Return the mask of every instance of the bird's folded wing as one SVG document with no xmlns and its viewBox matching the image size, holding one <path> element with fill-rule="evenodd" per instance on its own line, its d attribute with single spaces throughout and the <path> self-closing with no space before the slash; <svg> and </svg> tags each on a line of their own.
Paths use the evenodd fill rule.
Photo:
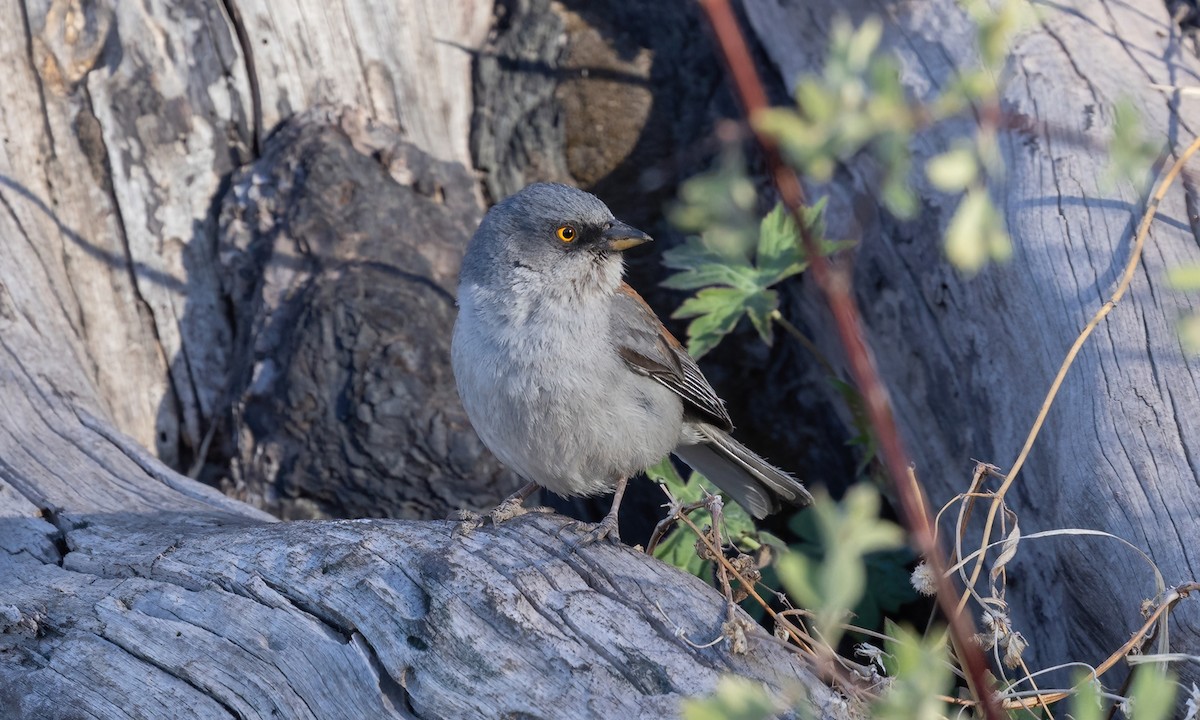
<svg viewBox="0 0 1200 720">
<path fill-rule="evenodd" d="M 685 404 L 685 413 L 727 431 L 734 428 L 723 403 L 684 348 L 661 323 L 653 311 L 631 287 L 623 283 L 617 293 L 610 321 L 619 354 L 631 369 L 655 380 L 680 396 Z"/>
</svg>

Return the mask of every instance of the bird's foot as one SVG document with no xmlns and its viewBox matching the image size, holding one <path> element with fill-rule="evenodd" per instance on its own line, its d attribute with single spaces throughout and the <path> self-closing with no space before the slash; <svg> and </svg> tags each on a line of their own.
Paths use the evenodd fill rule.
<svg viewBox="0 0 1200 720">
<path fill-rule="evenodd" d="M 607 539 L 612 544 L 621 544 L 618 527 L 618 519 L 616 514 L 611 513 L 606 516 L 573 545 L 572 549 L 590 545 L 598 541 Z"/>
<path fill-rule="evenodd" d="M 449 519 L 458 522 L 458 526 L 454 529 L 453 534 L 457 536 L 465 536 L 469 535 L 484 524 L 484 519 L 479 513 L 469 510 L 462 509 L 452 513 Z"/>
<path fill-rule="evenodd" d="M 523 507 L 523 502 L 524 498 L 514 497 L 510 497 L 502 502 L 487 515 L 495 526 L 502 523 L 530 512 Z"/>
</svg>

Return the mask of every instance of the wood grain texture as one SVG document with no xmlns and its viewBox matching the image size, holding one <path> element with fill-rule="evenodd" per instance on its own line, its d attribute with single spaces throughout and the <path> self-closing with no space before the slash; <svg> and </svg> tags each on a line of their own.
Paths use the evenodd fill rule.
<svg viewBox="0 0 1200 720">
<path fill-rule="evenodd" d="M 0 362 L 0 398 L 26 421 L 25 436 L 6 424 L 0 438 L 0 702 L 16 718 L 195 718 L 488 717 L 511 714 L 533 717 L 662 717 L 674 714 L 681 697 L 710 692 L 724 673 L 751 677 L 775 689 L 807 686 L 821 717 L 833 717 L 837 698 L 803 668 L 800 659 L 760 629 L 750 631 L 750 653 L 734 656 L 721 644 L 699 650 L 684 639 L 715 639 L 726 617 L 722 597 L 697 579 L 629 548 L 600 545 L 571 553 L 567 544 L 581 533 L 563 518 L 535 513 L 505 525 L 462 534 L 452 522 L 353 521 L 280 523 L 167 469 L 59 392 L 51 378 L 29 378 L 16 358 L 7 354 Z"/>
<path fill-rule="evenodd" d="M 471 50 L 483 41 L 493 15 L 491 2 L 460 2 L 436 8 L 424 2 L 310 4 L 174 2 L 120 3 L 53 0 L 0 7 L 0 68 L 5 70 L 1 116 L 0 183 L 4 213 L 37 250 L 36 262 L 53 277 L 54 304 L 70 323 L 85 364 L 116 423 L 171 464 L 191 464 L 202 451 L 205 437 L 227 404 L 230 330 L 214 264 L 218 196 L 233 169 L 246 161 L 281 121 L 317 103 L 354 104 L 370 109 L 374 117 L 403 128 L 406 138 L 436 158 L 469 166 L 468 127 L 471 110 Z"/>
<path fill-rule="evenodd" d="M 346 2 L 329 3 L 316 0 L 282 3 L 265 0 L 236 1 L 249 41 L 258 75 L 264 134 L 296 113 L 317 105 L 353 105 L 365 108 L 378 121 L 401 128 L 409 140 L 438 159 L 470 166 L 468 131 L 472 108 L 471 83 L 472 53 L 484 42 L 491 24 L 494 4 L 486 0 L 461 0 L 442 4 L 419 0 L 378 3 Z"/>
<path fill-rule="evenodd" d="M 47 284 L 13 282 L 15 264 L 0 265 L 0 431 L 0 707 L 16 718 L 327 718 L 360 717 L 481 718 L 511 713 L 534 717 L 660 717 L 672 715 L 681 697 L 710 692 L 723 674 L 739 673 L 781 691 L 797 683 L 808 688 L 821 717 L 834 717 L 837 699 L 792 654 L 762 630 L 751 631 L 749 655 L 732 656 L 722 644 L 698 650 L 683 638 L 715 639 L 726 617 L 722 596 L 697 579 L 628 548 L 603 545 L 568 554 L 566 545 L 581 533 L 559 516 L 534 515 L 463 537 L 447 522 L 364 521 L 283 523 L 174 472 L 94 412 L 101 402 L 69 351 L 69 327 L 52 312 L 40 317 L 27 301 L 46 298 Z M 0 243 L 23 261 L 27 244 Z"/>
<path fill-rule="evenodd" d="M 223 488 L 283 518 L 344 517 L 445 518 L 458 509 L 489 510 L 518 488 L 521 482 L 487 451 L 471 428 L 456 391 L 449 358 L 457 275 L 463 248 L 483 215 L 473 178 L 461 165 L 435 160 L 361 111 L 318 108 L 294 118 L 272 136 L 261 159 L 236 173 L 221 208 L 220 266 L 234 313 L 235 342 L 231 354 L 232 434 L 237 438 L 232 471 Z"/>
<path fill-rule="evenodd" d="M 994 190 L 1016 245 L 1012 261 L 967 280 L 948 266 L 938 242 L 956 203 L 915 177 L 922 204 L 916 220 L 898 223 L 879 207 L 870 163 L 850 162 L 830 194 L 856 225 L 833 230 L 863 240 L 854 260 L 856 286 L 878 367 L 888 385 L 911 453 L 936 505 L 968 487 L 972 457 L 1009 467 L 1071 342 L 1113 289 L 1126 261 L 1144 187 L 1105 185 L 1107 154 L 1117 100 L 1131 98 L 1151 136 L 1178 152 L 1199 132 L 1194 100 L 1149 88 L 1149 84 L 1196 85 L 1200 71 L 1195 50 L 1158 3 L 1082 2 L 1038 7 L 1039 21 L 1016 39 L 1002 79 L 1004 111 L 1026 119 L 1028 128 L 1000 136 L 1007 174 Z M 1167 289 L 1163 276 L 1169 268 L 1199 261 L 1194 169 L 1166 196 L 1129 295 L 1083 347 L 1010 498 L 1024 533 L 1060 528 L 1092 528 L 1113 533 L 1148 551 L 1171 584 L 1200 574 L 1200 530 L 1195 499 L 1200 493 L 1195 452 L 1200 448 L 1200 366 L 1182 350 L 1174 323 L 1199 305 L 1195 296 Z M 1009 602 L 1037 667 L 1074 660 L 1098 663 L 1140 625 L 1139 602 L 1154 595 L 1153 577 L 1136 556 L 1113 541 L 1076 538 L 1024 543 L 1010 573 Z M 843 12 L 858 20 L 873 12 L 885 16 L 884 46 L 901 64 L 903 82 L 917 98 L 928 98 L 971 64 L 975 31 L 953 2 L 898 3 L 852 2 L 813 8 L 770 0 L 745 6 L 755 32 L 787 85 L 822 61 L 830 18 Z M 1172 650 L 1195 654 L 1200 648 L 1200 606 L 1184 604 L 1172 619 Z M 792 298 L 789 312 L 810 322 L 835 357 L 835 337 L 810 291 Z M 912 146 L 919 160 L 945 150 L 963 126 L 925 131 Z M 1180 665 L 1185 680 L 1196 678 L 1196 666 Z"/>
<path fill-rule="evenodd" d="M 290 341 L 288 356 L 338 373 L 361 368 L 356 428 L 381 446 L 397 444 L 386 421 L 402 390 L 429 407 L 428 414 L 393 414 L 432 425 L 403 461 L 454 454 L 454 420 L 447 375 L 421 386 L 445 345 L 429 339 L 427 360 L 395 337 L 448 329 L 457 246 L 481 211 L 466 152 L 470 101 L 469 52 L 492 16 L 490 3 L 396 3 L 367 15 L 362 5 L 52 1 L 0 5 L 0 300 L 0 714 L 22 718 L 664 717 L 686 696 L 710 692 L 724 673 L 742 674 L 781 692 L 796 683 L 809 689 L 820 715 L 831 716 L 837 699 L 771 636 L 753 630 L 750 655 L 731 655 L 722 643 L 699 650 L 684 639 L 712 640 L 726 617 L 722 597 L 698 580 L 625 547 L 564 552 L 579 532 L 557 517 L 536 515 L 462 537 L 451 523 L 375 521 L 284 523 L 169 469 L 198 455 L 247 358 L 255 381 L 266 377 L 253 365 Z M 400 133 L 351 112 L 315 111 L 293 136 L 276 126 L 319 101 L 357 102 Z M 388 309 L 390 326 L 358 312 L 393 288 L 413 305 Z M 308 300 L 289 326 L 278 312 L 287 302 Z M 295 386 L 287 400 L 302 407 L 313 385 Z M 393 236 L 381 232 L 384 218 L 411 225 Z M 323 351 L 350 337 L 333 363 Z M 427 491 L 446 501 L 449 480 Z M 340 419 L 339 395 L 322 407 Z M 369 458 L 385 467 L 401 455 Z M 460 471 L 480 456 L 477 442 Z"/>
</svg>

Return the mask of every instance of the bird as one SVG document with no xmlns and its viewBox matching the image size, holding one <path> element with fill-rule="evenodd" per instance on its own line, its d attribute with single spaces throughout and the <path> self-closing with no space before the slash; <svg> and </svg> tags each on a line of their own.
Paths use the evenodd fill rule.
<svg viewBox="0 0 1200 720">
<path fill-rule="evenodd" d="M 803 484 L 730 437 L 734 426 L 724 404 L 681 343 L 668 331 L 645 300 L 624 279 L 624 251 L 652 240 L 649 235 L 619 220 L 597 196 L 563 183 L 533 183 L 491 207 L 469 242 L 461 265 L 451 355 L 456 385 L 470 422 L 485 445 L 527 483 L 489 514 L 496 525 L 525 512 L 522 502 L 540 486 L 566 498 L 614 493 L 610 512 L 580 542 L 619 541 L 618 512 L 629 479 L 673 452 L 758 519 L 777 511 L 782 503 L 807 504 L 813 499 Z"/>
</svg>

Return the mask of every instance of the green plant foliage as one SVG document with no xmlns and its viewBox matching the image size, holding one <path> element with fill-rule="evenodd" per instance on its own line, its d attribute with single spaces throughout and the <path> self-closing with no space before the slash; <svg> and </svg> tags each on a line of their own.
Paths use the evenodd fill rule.
<svg viewBox="0 0 1200 720">
<path fill-rule="evenodd" d="M 1169 270 L 1167 274 L 1167 283 L 1174 290 L 1186 292 L 1194 292 L 1200 289 L 1200 265 L 1190 264 L 1178 266 Z M 1195 354 L 1200 353 L 1200 315 L 1190 314 L 1180 319 L 1177 328 L 1183 348 L 1189 353 Z"/>
<path fill-rule="evenodd" d="M 1001 215 L 994 205 L 990 195 L 985 188 L 977 186 L 968 190 L 951 220 L 946 232 L 944 245 L 947 256 L 956 267 L 965 272 L 973 274 L 983 268 L 989 259 L 1003 261 L 1011 257 L 1012 245 Z"/>
<path fill-rule="evenodd" d="M 926 166 L 927 176 L 936 188 L 945 192 L 963 192 L 978 179 L 980 171 L 978 160 L 971 146 L 961 145 L 930 159 Z"/>
<path fill-rule="evenodd" d="M 995 73 L 1001 70 L 1014 36 L 1032 21 L 1033 16 L 1027 3 L 1016 0 L 1003 0 L 997 3 L 986 0 L 962 0 L 962 5 L 976 25 L 977 31 L 977 44 L 981 60 L 985 68 Z"/>
<path fill-rule="evenodd" d="M 685 720 L 766 720 L 777 717 L 778 709 L 770 699 L 762 686 L 746 679 L 728 675 L 720 680 L 714 694 L 708 698 L 684 700 L 681 704 L 681 717 Z"/>
<path fill-rule="evenodd" d="M 1167 281 L 1169 286 L 1175 290 L 1188 292 L 1200 290 L 1200 264 L 1189 264 L 1175 267 L 1170 269 L 1167 274 Z"/>
<path fill-rule="evenodd" d="M 908 547 L 901 548 L 864 553 L 862 557 L 866 572 L 866 586 L 860 599 L 851 608 L 855 624 L 868 628 L 878 627 L 886 614 L 897 612 L 904 604 L 915 600 L 917 596 L 909 581 L 910 573 L 907 567 L 915 557 Z M 788 526 L 800 541 L 789 546 L 791 550 L 815 562 L 826 556 L 828 551 L 825 545 L 826 537 L 821 533 L 815 512 L 802 512 L 793 516 Z"/>
<path fill-rule="evenodd" d="M 871 428 L 870 422 L 861 393 L 851 384 L 835 377 L 830 377 L 830 381 L 850 412 L 851 426 L 855 430 L 855 435 L 849 439 L 848 444 L 861 450 L 861 457 L 855 468 L 855 479 L 862 479 L 878 455 L 878 448 L 876 440 Z"/>
<path fill-rule="evenodd" d="M 685 190 L 697 181 L 702 189 L 684 193 L 684 203 L 675 210 L 675 216 L 689 222 L 696 219 L 714 220 L 714 207 L 724 207 L 722 219 L 698 236 L 691 237 L 681 245 L 662 254 L 664 265 L 677 271 L 661 283 L 667 288 L 699 291 L 679 307 L 672 317 L 692 319 L 688 327 L 688 350 L 697 359 L 710 350 L 746 316 L 767 344 L 773 341 L 772 314 L 778 309 L 779 299 L 772 286 L 803 271 L 808 265 L 795 222 L 781 204 L 759 222 L 753 236 L 746 235 L 738 203 L 714 201 L 713 175 L 706 175 L 685 183 Z M 843 248 L 846 244 L 824 241 L 823 200 L 805 211 L 805 220 L 811 233 L 822 240 L 822 252 L 831 253 Z M 712 203 L 705 209 L 691 207 L 696 202 Z M 727 171 L 719 169 L 717 176 Z"/>
<path fill-rule="evenodd" d="M 1171 674 L 1163 672 L 1161 668 L 1148 664 L 1137 666 L 1126 700 L 1117 702 L 1121 716 L 1133 720 L 1165 720 L 1171 716 L 1175 708 L 1175 702 L 1178 686 Z M 1104 688 L 1087 673 L 1076 677 L 1075 695 L 1072 700 L 1070 717 L 1076 720 L 1101 720 L 1107 716 L 1104 701 Z"/>
<path fill-rule="evenodd" d="M 885 662 L 892 680 L 871 709 L 871 717 L 877 720 L 932 720 L 953 716 L 939 696 L 945 694 L 952 682 L 952 672 L 949 665 L 946 645 L 938 640 L 942 633 L 930 633 L 926 638 L 911 630 L 891 624 L 887 633 L 892 640 L 887 643 Z"/>
<path fill-rule="evenodd" d="M 1071 704 L 1072 709 L 1071 716 L 1074 720 L 1102 720 L 1104 713 L 1102 702 L 1102 689 L 1098 681 L 1094 680 L 1090 675 L 1085 673 L 1077 677 L 1075 687 L 1076 691 Z"/>
<path fill-rule="evenodd" d="M 867 590 L 867 563 L 865 557 L 870 553 L 900 549 L 904 543 L 904 532 L 896 524 L 879 518 L 880 499 L 877 491 L 869 485 L 859 484 L 849 490 L 840 504 L 819 492 L 813 505 L 816 534 L 825 553 L 820 559 L 798 552 L 788 553 L 781 557 L 776 566 L 779 577 L 788 593 L 814 614 L 816 628 L 830 646 L 836 647 L 842 632 L 840 625 L 846 621 L 850 609 L 857 606 Z"/>
<path fill-rule="evenodd" d="M 696 552 L 696 537 L 693 531 L 685 526 L 677 526 L 659 543 L 654 552 L 655 557 L 690 573 L 708 579 L 710 570 L 709 563 L 701 559 Z M 693 471 L 686 481 L 678 474 L 669 456 L 645 471 L 650 479 L 666 486 L 676 500 L 685 504 L 701 500 L 706 494 L 720 494 L 719 490 L 700 474 Z M 747 552 L 755 550 L 767 541 L 758 537 L 759 533 L 750 514 L 733 502 L 723 505 L 722 520 L 722 536 Z M 711 515 L 705 510 L 698 510 L 688 516 L 701 528 L 712 523 Z"/>
<path fill-rule="evenodd" d="M 1186 352 L 1193 354 L 1200 354 L 1200 315 L 1193 314 L 1185 317 L 1180 320 L 1177 327 L 1181 342 Z"/>
<path fill-rule="evenodd" d="M 758 212 L 758 194 L 746 171 L 744 160 L 736 146 L 730 145 L 725 147 L 712 170 L 691 178 L 680 186 L 678 201 L 668 209 L 668 217 L 674 225 L 684 232 L 704 235 L 705 258 L 717 265 L 722 260 L 736 260 L 748 255 L 755 242 L 755 236 L 760 223 Z"/>
<path fill-rule="evenodd" d="M 1170 717 L 1175 705 L 1175 698 L 1178 686 L 1171 676 L 1158 667 L 1151 665 L 1142 665 L 1136 669 L 1133 681 L 1131 685 L 1129 699 L 1126 703 L 1128 709 L 1127 716 L 1132 720 L 1165 720 Z"/>
<path fill-rule="evenodd" d="M 828 57 L 821 74 L 807 74 L 798 79 L 794 92 L 798 109 L 776 108 L 765 111 L 751 118 L 756 127 L 776 139 L 788 160 L 806 176 L 821 183 L 830 179 L 837 164 L 868 148 L 881 164 L 881 196 L 890 211 L 901 217 L 910 217 L 916 211 L 916 199 L 909 186 L 909 173 L 912 163 L 909 142 L 918 124 L 918 111 L 906 95 L 894 59 L 877 51 L 882 35 L 882 22 L 872 15 L 856 29 L 844 20 L 835 21 L 831 33 Z"/>
</svg>

